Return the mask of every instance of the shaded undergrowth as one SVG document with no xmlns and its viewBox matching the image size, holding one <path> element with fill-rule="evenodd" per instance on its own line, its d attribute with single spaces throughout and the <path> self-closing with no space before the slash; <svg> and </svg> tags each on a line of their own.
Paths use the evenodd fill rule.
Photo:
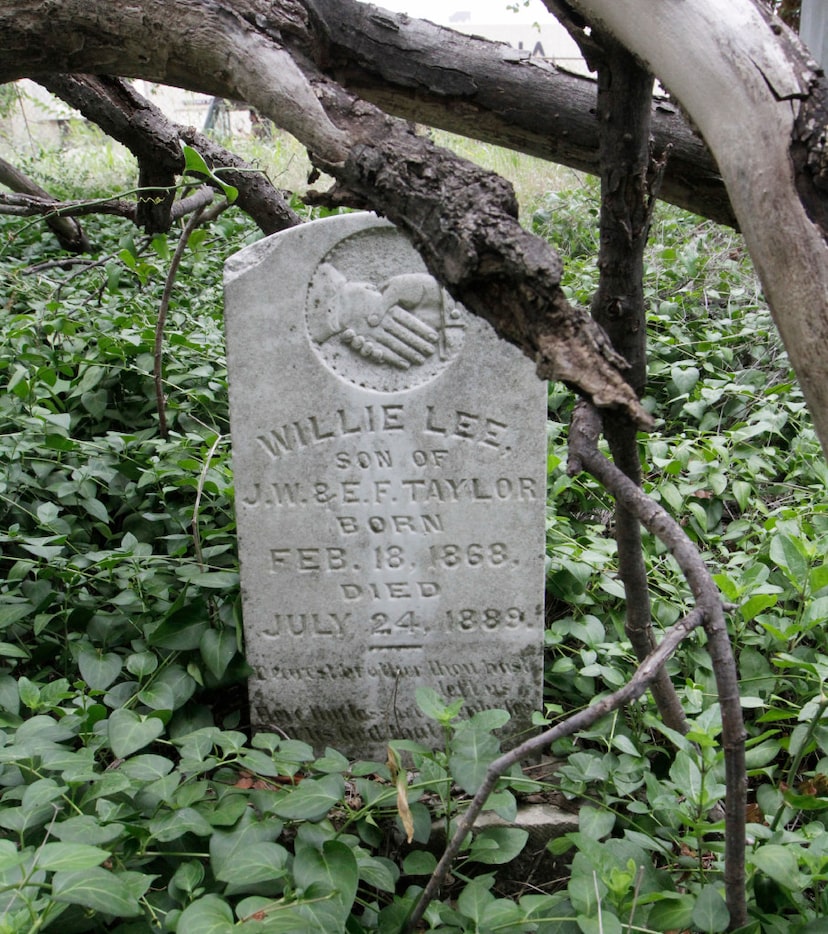
<svg viewBox="0 0 828 934">
<path fill-rule="evenodd" d="M 131 931 L 395 931 L 433 866 L 432 820 L 449 821 L 497 755 L 502 711 L 467 717 L 425 691 L 419 702 L 443 727 L 448 744 L 442 752 L 399 742 L 389 763 L 349 762 L 333 749 L 320 757 L 301 742 L 247 731 L 221 305 L 221 261 L 258 235 L 230 211 L 191 235 L 168 312 L 163 364 L 168 437 L 160 437 L 153 374 L 154 324 L 175 235 L 145 240 L 116 220 L 90 220 L 101 252 L 88 263 L 68 264 L 40 225 L 1 220 L 4 281 L 0 327 L 0 786 L 0 930 Z M 728 603 L 749 729 L 751 931 L 819 930 L 826 912 L 828 731 L 823 723 L 828 657 L 824 624 L 828 615 L 828 472 L 738 235 L 667 207 L 658 209 L 646 276 L 650 360 L 647 405 L 658 427 L 641 441 L 646 490 L 671 510 L 702 550 Z M 510 865 L 527 843 L 522 830 L 507 825 L 480 834 L 461 855 L 452 886 L 426 915 L 427 929 L 445 931 L 725 931 L 729 920 L 721 894 L 721 728 L 710 664 L 700 635 L 685 641 L 668 666 L 692 725 L 686 739 L 669 734 L 646 697 L 550 750 L 563 763 L 552 779 L 515 775 L 501 783 L 489 806 L 508 823 L 523 798 L 554 795 L 580 805 L 580 829 L 551 844 L 552 855 L 571 859 L 568 875 L 506 890 L 493 867 Z M 597 484 L 565 474 L 566 436 L 572 398 L 565 388 L 550 386 L 548 434 L 546 701 L 536 723 L 552 723 L 626 683 L 636 663 L 624 635 L 622 588 L 615 575 L 610 503 Z M 549 196 L 531 221 L 566 256 L 568 295 L 587 305 L 596 284 L 597 199 L 589 186 Z M 655 621 L 665 628 L 682 616 L 687 590 L 672 560 L 654 540 L 646 539 Z"/>
</svg>

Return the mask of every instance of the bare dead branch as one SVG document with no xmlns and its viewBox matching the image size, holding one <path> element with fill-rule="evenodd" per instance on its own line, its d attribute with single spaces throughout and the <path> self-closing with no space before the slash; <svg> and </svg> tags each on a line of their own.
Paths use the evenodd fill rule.
<svg viewBox="0 0 828 934">
<path fill-rule="evenodd" d="M 582 401 L 576 407 L 570 428 L 568 472 L 573 475 L 584 469 L 593 475 L 653 534 L 668 547 L 689 584 L 697 604 L 685 618 L 666 631 L 659 645 L 646 657 L 630 680 L 622 688 L 492 761 L 483 782 L 459 821 L 455 832 L 407 921 L 406 930 L 412 932 L 444 881 L 460 848 L 499 779 L 516 763 L 548 746 L 551 742 L 593 725 L 597 720 L 642 695 L 685 636 L 702 624 L 707 634 L 709 651 L 719 687 L 727 786 L 725 821 L 725 886 L 732 928 L 745 924 L 746 910 L 744 885 L 745 813 L 744 729 L 739 699 L 737 674 L 724 623 L 722 607 L 717 589 L 696 547 L 669 514 L 597 450 L 601 419 L 593 407 Z"/>
<path fill-rule="evenodd" d="M 206 186 L 200 187 L 192 194 L 173 203 L 170 213 L 173 221 L 180 219 L 196 210 L 205 208 L 213 202 L 214 198 L 214 191 Z M 202 214 L 199 221 L 205 221 Z M 225 205 L 219 205 L 223 208 Z"/>
<path fill-rule="evenodd" d="M 40 196 L 0 192 L 0 214 L 32 217 L 37 216 L 48 217 L 76 217 L 94 214 L 102 214 L 118 216 L 134 221 L 136 209 L 136 203 L 115 198 L 110 199 L 59 201 L 53 199 L 49 196 L 44 197 Z"/>
</svg>

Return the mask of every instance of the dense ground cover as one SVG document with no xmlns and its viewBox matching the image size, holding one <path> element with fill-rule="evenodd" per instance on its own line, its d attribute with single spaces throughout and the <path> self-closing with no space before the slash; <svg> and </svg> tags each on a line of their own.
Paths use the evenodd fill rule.
<svg viewBox="0 0 828 934">
<path fill-rule="evenodd" d="M 3 307 L 0 323 L 0 781 L 0 931 L 314 931 L 395 931 L 435 861 L 428 847 L 433 817 L 451 817 L 497 750 L 497 711 L 470 719 L 425 691 L 419 701 L 446 729 L 445 752 L 398 743 L 389 763 L 347 762 L 335 749 L 318 758 L 306 745 L 275 734 L 250 736 L 245 726 L 244 678 L 221 309 L 221 263 L 258 234 L 232 211 L 190 236 L 160 344 L 155 323 L 176 234 L 147 240 L 116 219 L 86 222 L 100 253 L 70 263 L 41 224 L 0 220 Z M 754 931 L 824 930 L 828 860 L 828 731 L 824 725 L 828 602 L 828 472 L 738 236 L 666 206 L 658 211 L 646 274 L 651 360 L 647 403 L 658 429 L 641 441 L 648 491 L 666 504 L 702 548 L 729 603 L 749 727 L 750 815 L 749 881 Z M 729 922 L 720 889 L 722 769 L 715 687 L 701 634 L 683 645 L 669 666 L 693 725 L 686 739 L 663 729 L 648 698 L 551 750 L 566 762 L 551 783 L 513 775 L 490 803 L 508 821 L 523 796 L 550 789 L 582 803 L 580 831 L 554 846 L 572 860 L 569 875 L 524 888 L 504 885 L 493 869 L 516 858 L 527 837 L 509 826 L 483 832 L 464 851 L 451 888 L 426 914 L 430 929 L 445 931 L 722 931 Z M 613 572 L 612 505 L 596 485 L 565 474 L 569 392 L 551 385 L 549 432 L 547 699 L 538 723 L 563 717 L 623 683 L 635 667 L 623 630 L 622 589 Z M 571 298 L 586 304 L 597 282 L 597 192 L 587 184 L 543 199 L 528 221 L 565 254 Z M 687 602 L 686 589 L 669 556 L 648 540 L 654 616 L 660 626 L 675 622 Z M 159 433 L 154 370 L 161 364 L 169 435 Z"/>
</svg>

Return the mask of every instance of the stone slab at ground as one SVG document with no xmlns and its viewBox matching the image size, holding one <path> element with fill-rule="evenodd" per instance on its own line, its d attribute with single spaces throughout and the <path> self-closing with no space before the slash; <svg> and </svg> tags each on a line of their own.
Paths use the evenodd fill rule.
<svg viewBox="0 0 828 934">
<path fill-rule="evenodd" d="M 250 680 L 251 717 L 255 728 L 280 729 L 321 749 L 329 745 L 358 758 L 383 758 L 389 738 L 410 738 L 432 745 L 443 740 L 437 724 L 423 716 L 413 699 L 417 686 L 430 686 L 447 700 L 463 696 L 467 711 L 500 706 L 513 714 L 506 738 L 528 729 L 530 714 L 541 704 L 542 666 L 546 436 L 546 391 L 528 360 L 453 301 L 426 270 L 418 254 L 394 227 L 369 214 L 351 214 L 313 222 L 255 243 L 232 258 L 226 266 L 226 316 L 233 452 L 247 658 L 254 672 Z"/>
</svg>

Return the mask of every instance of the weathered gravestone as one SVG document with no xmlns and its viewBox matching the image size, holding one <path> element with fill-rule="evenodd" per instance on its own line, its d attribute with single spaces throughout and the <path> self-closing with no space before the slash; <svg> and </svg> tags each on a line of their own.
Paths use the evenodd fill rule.
<svg viewBox="0 0 828 934">
<path fill-rule="evenodd" d="M 498 706 L 512 712 L 506 738 L 524 729 L 541 702 L 546 438 L 546 392 L 528 360 L 453 301 L 427 272 L 419 255 L 394 227 L 367 213 L 316 221 L 260 241 L 234 256 L 226 266 L 226 316 L 233 452 L 247 658 L 254 671 L 250 681 L 251 717 L 258 729 L 279 728 L 322 749 L 329 744 L 354 757 L 383 757 L 387 739 L 403 737 L 439 745 L 441 733 L 415 706 L 415 688 L 427 684 L 447 699 L 465 697 L 466 711 Z"/>
</svg>

